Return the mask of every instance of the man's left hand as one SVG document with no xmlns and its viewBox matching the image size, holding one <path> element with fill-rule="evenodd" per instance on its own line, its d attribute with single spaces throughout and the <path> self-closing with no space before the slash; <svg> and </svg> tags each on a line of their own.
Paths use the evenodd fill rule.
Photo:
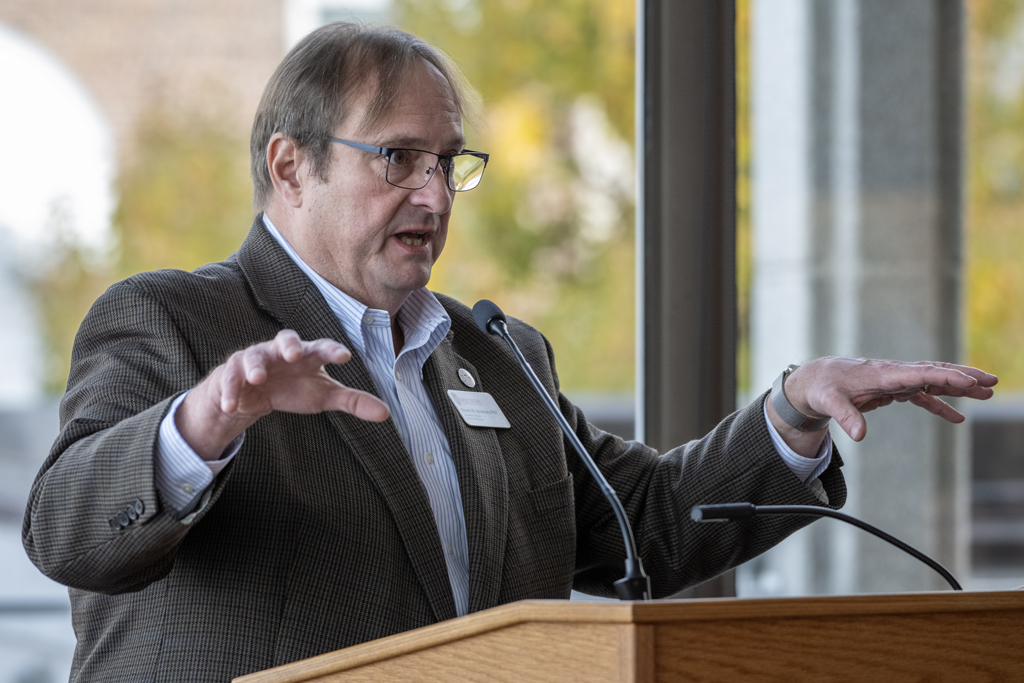
<svg viewBox="0 0 1024 683">
<path fill-rule="evenodd" d="M 867 426 L 863 413 L 897 402 L 909 402 L 953 423 L 964 422 L 965 416 L 938 396 L 961 397 L 984 400 L 993 396 L 992 387 L 999 381 L 996 376 L 971 367 L 939 362 L 909 362 L 852 358 L 824 357 L 801 365 L 785 381 L 785 391 L 788 401 L 801 413 L 815 418 L 832 417 L 854 441 L 861 441 L 866 434 Z"/>
</svg>

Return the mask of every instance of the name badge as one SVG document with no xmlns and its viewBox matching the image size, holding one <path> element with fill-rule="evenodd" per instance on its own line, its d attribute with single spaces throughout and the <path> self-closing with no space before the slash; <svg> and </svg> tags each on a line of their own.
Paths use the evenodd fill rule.
<svg viewBox="0 0 1024 683">
<path fill-rule="evenodd" d="M 466 423 L 470 426 L 500 428 L 511 428 L 509 422 L 490 394 L 482 392 L 448 390 L 447 393 L 456 408 Z"/>
</svg>

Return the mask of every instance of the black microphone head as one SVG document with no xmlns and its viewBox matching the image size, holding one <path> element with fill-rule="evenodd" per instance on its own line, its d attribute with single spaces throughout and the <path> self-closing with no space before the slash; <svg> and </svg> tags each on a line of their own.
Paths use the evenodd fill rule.
<svg viewBox="0 0 1024 683">
<path fill-rule="evenodd" d="M 484 299 L 477 302 L 474 306 L 472 310 L 473 317 L 479 328 L 488 334 L 496 334 L 490 327 L 490 322 L 496 319 L 504 323 L 506 320 L 504 314 L 498 306 L 489 300 Z"/>
<path fill-rule="evenodd" d="M 696 522 L 720 522 L 753 517 L 756 513 L 757 509 L 755 505 L 745 502 L 734 503 L 694 506 L 691 510 L 691 519 Z"/>
</svg>

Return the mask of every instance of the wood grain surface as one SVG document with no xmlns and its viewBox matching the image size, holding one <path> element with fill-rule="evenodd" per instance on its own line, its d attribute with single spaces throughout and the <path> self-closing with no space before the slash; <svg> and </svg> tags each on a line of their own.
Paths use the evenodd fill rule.
<svg viewBox="0 0 1024 683">
<path fill-rule="evenodd" d="M 812 680 L 816 683 L 844 683 L 856 681 L 956 683 L 1024 681 L 1024 612 L 981 612 L 800 618 L 670 623 L 656 629 L 657 681 L 696 682 L 740 681 L 746 683 L 777 683 Z"/>
<path fill-rule="evenodd" d="M 523 601 L 235 679 L 237 683 L 285 683 L 343 681 L 625 681 L 640 683 L 671 681 L 762 683 L 782 681 L 846 682 L 850 681 L 941 682 L 1024 681 L 1024 591 L 991 593 L 928 593 L 812 598 L 762 599 L 721 599 L 627 603 Z"/>
</svg>

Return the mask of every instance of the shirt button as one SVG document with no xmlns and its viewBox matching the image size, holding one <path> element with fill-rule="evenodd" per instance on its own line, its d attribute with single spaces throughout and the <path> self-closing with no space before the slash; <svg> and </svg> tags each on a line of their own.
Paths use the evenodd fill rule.
<svg viewBox="0 0 1024 683">
<path fill-rule="evenodd" d="M 397 368 L 395 371 L 395 376 L 398 381 L 401 381 L 402 379 L 401 373 Z"/>
<path fill-rule="evenodd" d="M 368 325 L 372 325 L 374 322 L 374 316 L 368 309 L 364 314 L 362 319 L 364 324 Z"/>
<path fill-rule="evenodd" d="M 453 555 L 455 551 L 453 546 L 450 542 L 446 544 L 446 549 L 448 553 L 448 554 Z"/>
<path fill-rule="evenodd" d="M 427 463 L 427 464 L 432 465 L 434 464 L 434 459 L 435 461 L 433 454 L 429 452 L 428 451 L 425 455 L 425 459 Z"/>
<path fill-rule="evenodd" d="M 194 487 L 193 485 L 189 483 L 185 483 L 181 488 L 184 493 L 189 494 L 193 493 L 194 491 Z"/>
</svg>

